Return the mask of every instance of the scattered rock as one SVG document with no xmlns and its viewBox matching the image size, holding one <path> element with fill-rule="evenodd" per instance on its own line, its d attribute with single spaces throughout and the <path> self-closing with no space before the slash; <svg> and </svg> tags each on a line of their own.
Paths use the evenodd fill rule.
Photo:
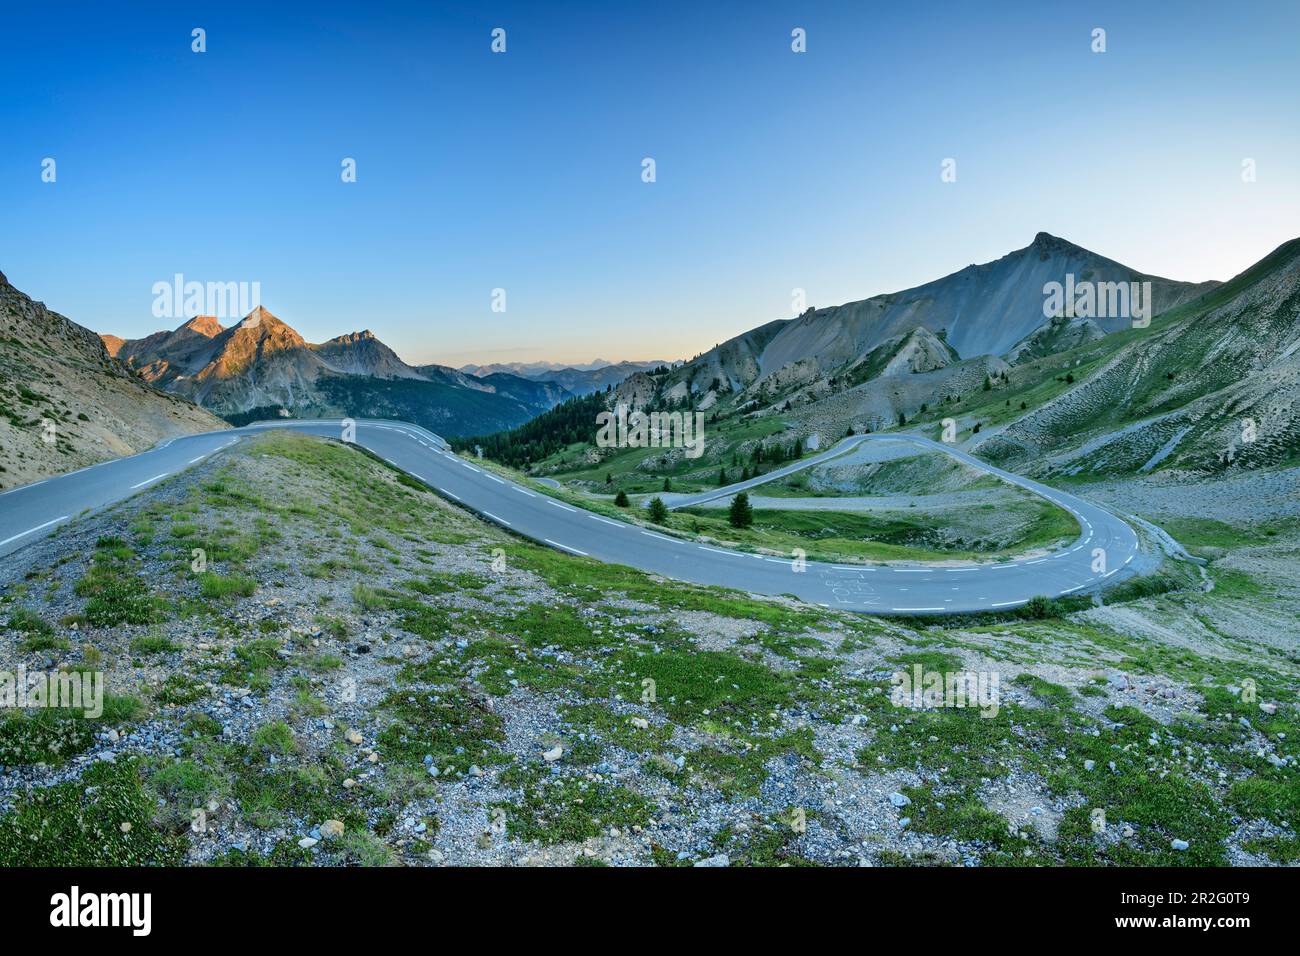
<svg viewBox="0 0 1300 956">
<path fill-rule="evenodd" d="M 337 838 L 343 834 L 344 830 L 344 824 L 338 820 L 326 820 L 320 827 L 320 832 L 323 838 L 328 840 Z"/>
</svg>

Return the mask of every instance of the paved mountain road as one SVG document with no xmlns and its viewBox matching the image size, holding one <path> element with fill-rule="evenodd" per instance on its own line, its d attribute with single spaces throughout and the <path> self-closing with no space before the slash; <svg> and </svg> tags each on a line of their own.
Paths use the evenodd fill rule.
<svg viewBox="0 0 1300 956">
<path fill-rule="evenodd" d="M 1071 547 L 1040 557 L 1006 563 L 941 566 L 806 564 L 806 570 L 796 571 L 792 559 L 749 554 L 688 542 L 583 510 L 511 482 L 451 452 L 441 438 L 417 426 L 394 422 L 361 420 L 356 423 L 356 442 L 459 504 L 508 529 L 572 554 L 635 567 L 669 578 L 763 594 L 788 594 L 825 606 L 874 613 L 923 614 L 988 610 L 1018 606 L 1039 595 L 1057 596 L 1087 591 L 1126 573 L 1139 548 L 1136 534 L 1126 522 L 1108 511 L 1069 494 L 995 468 L 961 451 L 914 435 L 854 436 L 823 453 L 751 481 L 673 500 L 674 508 L 731 493 L 840 454 L 862 441 L 905 441 L 939 450 L 1052 501 L 1075 516 L 1083 531 Z M 107 462 L 0 494 L 0 556 L 18 549 L 82 513 L 120 501 L 227 448 L 247 436 L 272 428 L 289 428 L 336 439 L 341 437 L 341 422 L 293 420 L 176 438 L 141 454 Z M 1098 553 L 1105 559 L 1105 569 L 1094 570 Z"/>
</svg>

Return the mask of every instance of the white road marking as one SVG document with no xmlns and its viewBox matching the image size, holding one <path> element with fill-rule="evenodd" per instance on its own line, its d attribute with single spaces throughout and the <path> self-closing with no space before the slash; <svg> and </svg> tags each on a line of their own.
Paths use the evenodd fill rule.
<svg viewBox="0 0 1300 956">
<path fill-rule="evenodd" d="M 448 490 L 443 489 L 442 493 L 447 495 L 454 499 L 454 500 L 461 501 L 462 499 L 454 493 Z"/>
<path fill-rule="evenodd" d="M 536 497 L 536 494 L 532 492 L 522 488 L 518 486 L 512 486 L 514 490 L 530 497 Z"/>
<path fill-rule="evenodd" d="M 422 475 L 413 472 L 409 472 L 412 476 L 421 481 L 427 481 Z"/>
<path fill-rule="evenodd" d="M 203 460 L 207 455 L 202 455 L 188 461 L 190 462 L 187 463 L 191 465 Z"/>
<path fill-rule="evenodd" d="M 68 516 L 62 516 L 12 536 L 0 542 L 0 546 L 5 545 L 21 538 L 55 524 L 68 520 Z"/>
<path fill-rule="evenodd" d="M 567 511 L 574 512 L 577 510 L 553 499 L 548 498 L 548 503 Z"/>
<path fill-rule="evenodd" d="M 1005 607 L 1015 605 L 1022 602 L 1016 601 L 1006 602 L 994 603 L 989 606 L 993 607 Z"/>
<path fill-rule="evenodd" d="M 571 547 L 562 544 L 551 539 L 544 539 L 545 542 L 569 552 L 582 556 L 588 556 L 587 553 Z"/>
<path fill-rule="evenodd" d="M 593 514 L 587 515 L 594 520 L 616 527 L 622 528 L 631 527 L 620 522 L 615 521 Z"/>
<path fill-rule="evenodd" d="M 482 514 L 491 519 L 508 527 L 511 526 L 509 522 L 487 511 L 483 511 Z"/>
<path fill-rule="evenodd" d="M 498 483 L 505 484 L 506 482 L 502 479 L 488 472 L 484 472 L 485 476 L 494 481 Z"/>
<path fill-rule="evenodd" d="M 942 607 L 902 607 L 900 608 L 891 608 L 891 611 L 900 612 L 929 611 L 936 611 L 947 610 Z"/>
<path fill-rule="evenodd" d="M 162 473 L 132 486 L 131 489 L 134 490 L 142 487 L 163 478 L 167 477 L 168 473 Z"/>
<path fill-rule="evenodd" d="M 643 530 L 641 534 L 649 536 L 672 543 L 682 543 L 675 539 L 652 532 Z"/>
</svg>

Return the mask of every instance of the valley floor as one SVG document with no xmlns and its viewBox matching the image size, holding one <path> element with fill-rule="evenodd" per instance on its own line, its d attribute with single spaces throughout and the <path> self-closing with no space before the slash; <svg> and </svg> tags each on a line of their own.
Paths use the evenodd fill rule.
<svg viewBox="0 0 1300 956">
<path fill-rule="evenodd" d="M 277 432 L 244 444 L 103 514 L 82 519 L 4 560 L 0 573 L 0 659 L 33 672 L 61 667 L 105 671 L 109 697 L 101 720 L 27 711 L 0 719 L 0 864 L 515 864 L 670 865 L 1293 864 L 1300 859 L 1300 723 L 1297 719 L 1300 528 L 1260 514 L 1258 527 L 1188 509 L 1124 506 L 1170 528 L 1208 567 L 1173 562 L 1150 584 L 1126 585 L 1104 605 L 1063 616 L 904 621 L 838 614 L 800 604 L 676 584 L 537 547 L 477 521 L 359 449 Z M 895 672 L 971 672 L 997 691 L 996 707 L 911 708 L 891 700 Z M 1085 491 L 1103 501 L 1133 500 L 1141 488 L 1114 484 Z"/>
</svg>

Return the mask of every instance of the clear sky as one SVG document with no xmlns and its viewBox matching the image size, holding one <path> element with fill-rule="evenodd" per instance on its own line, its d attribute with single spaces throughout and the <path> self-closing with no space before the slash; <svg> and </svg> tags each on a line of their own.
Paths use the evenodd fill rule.
<svg viewBox="0 0 1300 956">
<path fill-rule="evenodd" d="M 792 288 L 818 307 L 909 287 L 1024 246 L 1042 229 L 1147 272 L 1188 280 L 1230 277 L 1300 231 L 1300 4 L 1250 2 L 706 3 L 172 2 L 0 3 L 0 268 L 17 287 L 92 329 L 133 337 L 180 323 L 153 318 L 153 284 L 181 272 L 189 281 L 260 281 L 263 304 L 313 341 L 368 327 L 410 362 L 686 358 L 748 328 L 792 314 Z M 191 52 L 192 28 L 206 29 L 207 53 Z M 807 53 L 791 52 L 793 28 L 807 30 Z M 506 29 L 506 53 L 491 53 L 491 30 Z M 343 158 L 357 160 L 357 182 L 340 181 Z M 1093 27 L 1106 29 L 1106 53 L 1091 52 Z M 57 182 L 41 182 L 43 158 L 56 159 Z M 956 159 L 957 182 L 941 182 L 943 159 Z M 642 158 L 655 158 L 656 182 L 642 182 Z M 491 311 L 493 289 L 506 289 L 506 312 Z M 1255 160 L 1256 182 L 1241 181 L 1245 158 Z"/>
</svg>

